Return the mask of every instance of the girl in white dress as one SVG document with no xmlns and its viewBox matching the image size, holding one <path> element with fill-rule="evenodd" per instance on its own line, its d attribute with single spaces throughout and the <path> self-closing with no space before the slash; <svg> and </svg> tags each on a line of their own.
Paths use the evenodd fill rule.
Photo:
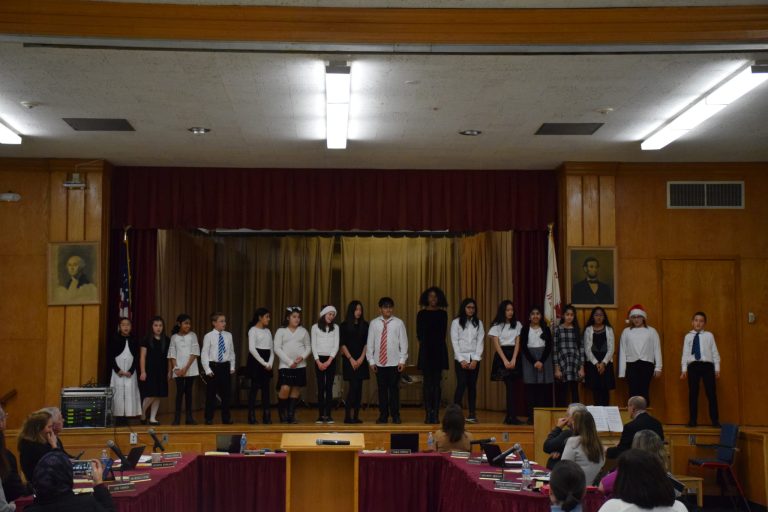
<svg viewBox="0 0 768 512">
<path fill-rule="evenodd" d="M 108 362 L 112 371 L 110 385 L 114 390 L 113 405 L 113 414 L 117 423 L 127 424 L 127 418 L 141 415 L 141 403 L 136 372 L 139 364 L 139 349 L 137 341 L 131 335 L 132 324 L 129 318 L 119 318 L 118 330 L 111 338 L 108 349 Z"/>
</svg>

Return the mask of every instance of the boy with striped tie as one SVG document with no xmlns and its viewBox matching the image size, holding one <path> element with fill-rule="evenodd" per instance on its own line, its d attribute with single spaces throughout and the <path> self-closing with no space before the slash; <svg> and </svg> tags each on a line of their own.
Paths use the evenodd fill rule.
<svg viewBox="0 0 768 512">
<path fill-rule="evenodd" d="M 393 316 L 394 300 L 388 297 L 382 297 L 378 303 L 381 315 L 370 322 L 367 341 L 367 359 L 371 369 L 376 374 L 380 415 L 376 422 L 380 424 L 388 422 L 388 414 L 391 415 L 393 423 L 400 424 L 399 383 L 400 375 L 404 368 L 407 360 L 408 342 L 404 323 L 398 318 Z"/>
<path fill-rule="evenodd" d="M 222 424 L 233 424 L 230 415 L 231 374 L 235 374 L 235 355 L 232 337 L 231 333 L 224 330 L 226 326 L 226 318 L 223 313 L 217 312 L 211 315 L 213 330 L 206 334 L 203 341 L 203 347 L 201 357 L 202 366 L 207 377 L 205 412 L 205 424 L 210 426 L 213 422 L 213 418 L 216 406 L 216 394 L 221 400 Z"/>
</svg>

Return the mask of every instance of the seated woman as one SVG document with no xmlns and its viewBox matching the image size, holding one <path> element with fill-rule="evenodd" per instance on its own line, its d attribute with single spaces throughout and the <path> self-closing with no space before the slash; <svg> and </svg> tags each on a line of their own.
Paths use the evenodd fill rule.
<svg viewBox="0 0 768 512">
<path fill-rule="evenodd" d="M 614 487 L 614 499 L 610 499 L 601 507 L 599 512 L 640 512 L 652 509 L 656 512 L 687 512 L 684 504 L 675 500 L 674 487 L 668 478 L 664 467 L 656 455 L 645 451 L 633 448 L 621 454 L 618 460 L 616 481 Z"/>
<path fill-rule="evenodd" d="M 668 471 L 667 462 L 667 455 L 663 441 L 655 431 L 645 429 L 638 432 L 634 435 L 631 447 L 637 449 L 643 450 L 656 456 L 662 464 L 666 471 Z M 600 483 L 599 488 L 603 492 L 610 498 L 613 493 L 615 483 L 617 476 L 617 470 L 614 470 L 603 478 Z M 671 480 L 673 484 L 677 482 L 671 474 L 667 472 L 667 477 Z M 675 491 L 676 497 L 679 493 Z"/>
<path fill-rule="evenodd" d="M 587 484 L 592 485 L 605 462 L 603 447 L 599 439 L 593 416 L 587 410 L 577 410 L 572 417 L 573 429 L 573 435 L 566 443 L 561 459 L 575 462 L 584 472 Z"/>
<path fill-rule="evenodd" d="M 581 512 L 581 502 L 586 491 L 586 482 L 584 472 L 575 462 L 569 461 L 561 461 L 555 466 L 550 475 L 550 492 L 551 512 Z"/>
<path fill-rule="evenodd" d="M 33 472 L 32 484 L 35 491 L 35 498 L 33 504 L 25 508 L 27 512 L 114 512 L 115 508 L 109 491 L 103 483 L 102 478 L 103 467 L 99 461 L 92 461 L 91 466 L 93 486 L 93 494 L 73 494 L 74 480 L 71 460 L 62 452 L 57 450 L 46 454 L 39 461 Z"/>
<path fill-rule="evenodd" d="M 472 437 L 471 433 L 465 431 L 465 419 L 461 407 L 456 404 L 452 404 L 446 408 L 442 423 L 442 429 L 435 434 L 435 450 L 439 452 L 449 452 L 453 450 L 470 451 Z"/>
<path fill-rule="evenodd" d="M 0 406 L 0 478 L 1 484 L 0 488 L 4 493 L 6 502 L 12 502 L 21 496 L 31 494 L 28 488 L 24 485 L 18 472 L 18 467 L 16 457 L 6 447 L 6 441 L 4 432 L 6 428 L 6 413 Z M 0 503 L 0 512 L 4 511 Z"/>
<path fill-rule="evenodd" d="M 40 459 L 47 453 L 58 448 L 57 438 L 53 430 L 53 421 L 52 416 L 47 412 L 41 410 L 30 415 L 23 424 L 18 440 L 18 450 L 20 457 L 20 462 L 22 470 L 27 481 L 31 481 L 34 469 Z"/>
</svg>

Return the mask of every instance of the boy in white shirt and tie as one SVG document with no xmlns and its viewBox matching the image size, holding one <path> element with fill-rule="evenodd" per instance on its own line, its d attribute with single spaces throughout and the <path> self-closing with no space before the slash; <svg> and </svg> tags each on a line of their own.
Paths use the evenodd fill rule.
<svg viewBox="0 0 768 512">
<path fill-rule="evenodd" d="M 716 380 L 720 375 L 720 357 L 713 333 L 704 330 L 707 320 L 706 313 L 697 311 L 692 318 L 692 330 L 685 335 L 682 357 L 682 372 L 680 378 L 682 380 L 688 379 L 689 397 L 689 427 L 697 427 L 699 381 L 703 379 L 705 391 L 709 404 L 709 414 L 713 427 L 720 427 L 716 391 Z"/>
<path fill-rule="evenodd" d="M 400 424 L 399 383 L 400 377 L 408 357 L 408 341 L 404 323 L 398 318 L 393 316 L 394 300 L 388 297 L 383 297 L 377 302 L 382 315 L 370 321 L 367 342 L 367 360 L 377 379 L 379 406 L 380 415 L 376 422 L 380 424 L 388 423 L 388 414 L 392 416 L 392 423 Z"/>
<path fill-rule="evenodd" d="M 226 326 L 226 318 L 223 313 L 217 312 L 211 315 L 213 330 L 204 336 L 201 358 L 202 365 L 207 378 L 206 400 L 205 407 L 205 424 L 210 426 L 213 422 L 213 418 L 216 406 L 216 395 L 218 394 L 221 400 L 222 424 L 233 424 L 230 415 L 231 375 L 235 373 L 235 366 L 236 362 L 232 334 L 224 330 Z"/>
</svg>

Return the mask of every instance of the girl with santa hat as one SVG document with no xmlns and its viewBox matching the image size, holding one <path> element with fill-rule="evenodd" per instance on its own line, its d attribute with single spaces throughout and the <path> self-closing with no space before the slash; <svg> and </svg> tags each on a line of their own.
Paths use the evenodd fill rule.
<svg viewBox="0 0 768 512">
<path fill-rule="evenodd" d="M 649 406 L 651 402 L 649 392 L 650 382 L 653 377 L 660 377 L 662 369 L 662 358 L 659 335 L 655 329 L 647 325 L 647 314 L 642 305 L 637 304 L 631 307 L 628 313 L 628 321 L 629 325 L 622 333 L 620 341 L 619 364 L 619 378 L 627 378 L 630 396 L 643 396 L 647 401 Z"/>
</svg>

